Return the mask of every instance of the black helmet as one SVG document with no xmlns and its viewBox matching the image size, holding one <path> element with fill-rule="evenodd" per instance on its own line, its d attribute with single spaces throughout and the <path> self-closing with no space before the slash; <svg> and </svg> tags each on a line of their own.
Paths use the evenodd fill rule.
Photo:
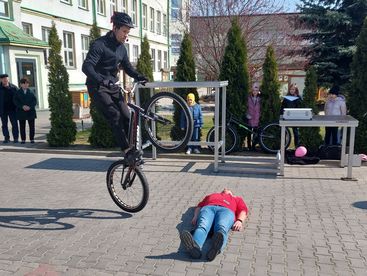
<svg viewBox="0 0 367 276">
<path fill-rule="evenodd" d="M 111 18 L 111 23 L 113 23 L 113 25 L 119 28 L 120 27 L 124 25 L 130 28 L 134 28 L 134 26 L 131 18 L 128 14 L 121 12 L 114 12 L 114 13 Z"/>
</svg>

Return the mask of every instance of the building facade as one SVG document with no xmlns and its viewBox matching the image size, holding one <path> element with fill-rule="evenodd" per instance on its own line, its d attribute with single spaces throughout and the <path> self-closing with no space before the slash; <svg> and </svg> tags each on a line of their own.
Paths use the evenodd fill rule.
<svg viewBox="0 0 367 276">
<path fill-rule="evenodd" d="M 146 35 L 150 43 L 154 80 L 158 81 L 164 78 L 163 71 L 169 71 L 170 65 L 169 18 L 170 12 L 170 0 L 41 0 L 37 1 L 31 0 L 0 0 L 0 25 L 5 32 L 11 26 L 23 34 L 24 43 L 14 43 L 10 41 L 0 41 L 1 73 L 9 73 L 12 84 L 17 84 L 22 76 L 35 80 L 32 88 L 37 96 L 39 109 L 49 108 L 47 98 L 48 93 L 47 62 L 48 51 L 47 46 L 50 29 L 54 23 L 62 43 L 61 56 L 69 74 L 69 89 L 73 94 L 73 103 L 86 106 L 88 103 L 85 82 L 86 77 L 80 70 L 89 48 L 90 39 L 89 34 L 92 24 L 96 22 L 103 35 L 112 28 L 110 18 L 114 11 L 120 11 L 128 13 L 131 17 L 136 28 L 131 29 L 128 42 L 126 44 L 130 60 L 134 66 L 137 62 L 140 52 L 140 45 L 142 38 Z M 27 42 L 30 38 L 34 40 L 33 44 Z"/>
</svg>

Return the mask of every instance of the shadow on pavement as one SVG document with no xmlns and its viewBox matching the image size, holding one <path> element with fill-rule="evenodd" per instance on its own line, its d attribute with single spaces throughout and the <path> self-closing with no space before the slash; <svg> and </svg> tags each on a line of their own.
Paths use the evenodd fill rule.
<svg viewBox="0 0 367 276">
<path fill-rule="evenodd" d="M 62 230 L 68 230 L 76 227 L 72 224 L 59 221 L 65 218 L 80 218 L 104 220 L 117 219 L 123 219 L 130 218 L 132 215 L 128 213 L 107 210 L 95 209 L 53 209 L 31 208 L 0 208 L 0 227 L 17 229 L 34 230 L 43 230 L 47 231 Z"/>
<path fill-rule="evenodd" d="M 367 210 L 367 201 L 360 201 L 358 202 L 354 202 L 352 205 L 353 207 L 361 209 Z"/>
<path fill-rule="evenodd" d="M 80 171 L 104 172 L 106 172 L 108 168 L 115 160 L 110 160 L 90 159 L 68 158 L 50 158 L 38 163 L 36 163 L 25 168 L 36 169 L 61 170 Z"/>
</svg>

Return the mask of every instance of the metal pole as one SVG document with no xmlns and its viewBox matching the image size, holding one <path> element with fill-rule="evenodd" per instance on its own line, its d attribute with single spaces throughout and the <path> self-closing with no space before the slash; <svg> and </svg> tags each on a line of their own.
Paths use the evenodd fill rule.
<svg viewBox="0 0 367 276">
<path fill-rule="evenodd" d="M 214 149 L 214 172 L 218 172 L 218 150 L 219 126 L 219 87 L 216 87 L 215 90 L 215 107 L 214 126 Z"/>
<path fill-rule="evenodd" d="M 222 120 L 221 127 L 222 125 L 221 132 L 222 145 L 221 150 L 221 162 L 224 163 L 225 161 L 225 146 L 226 148 L 225 142 L 226 122 L 226 87 L 222 87 Z"/>
<path fill-rule="evenodd" d="M 280 171 L 280 175 L 283 176 L 284 176 L 284 167 L 285 149 L 285 126 L 283 125 L 281 125 L 281 137 L 280 156 L 280 165 L 279 167 Z"/>
</svg>

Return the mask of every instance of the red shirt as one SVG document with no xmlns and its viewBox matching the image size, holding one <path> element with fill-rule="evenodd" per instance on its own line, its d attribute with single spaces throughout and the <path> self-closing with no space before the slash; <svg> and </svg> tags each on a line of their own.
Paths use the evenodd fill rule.
<svg viewBox="0 0 367 276">
<path fill-rule="evenodd" d="M 248 209 L 245 203 L 241 197 L 237 196 L 232 196 L 231 194 L 219 193 L 212 193 L 214 194 L 207 195 L 198 205 L 198 207 L 203 207 L 209 205 L 217 205 L 229 208 L 229 209 L 235 213 L 235 217 L 237 218 L 241 211 L 245 211 L 247 215 Z"/>
</svg>

